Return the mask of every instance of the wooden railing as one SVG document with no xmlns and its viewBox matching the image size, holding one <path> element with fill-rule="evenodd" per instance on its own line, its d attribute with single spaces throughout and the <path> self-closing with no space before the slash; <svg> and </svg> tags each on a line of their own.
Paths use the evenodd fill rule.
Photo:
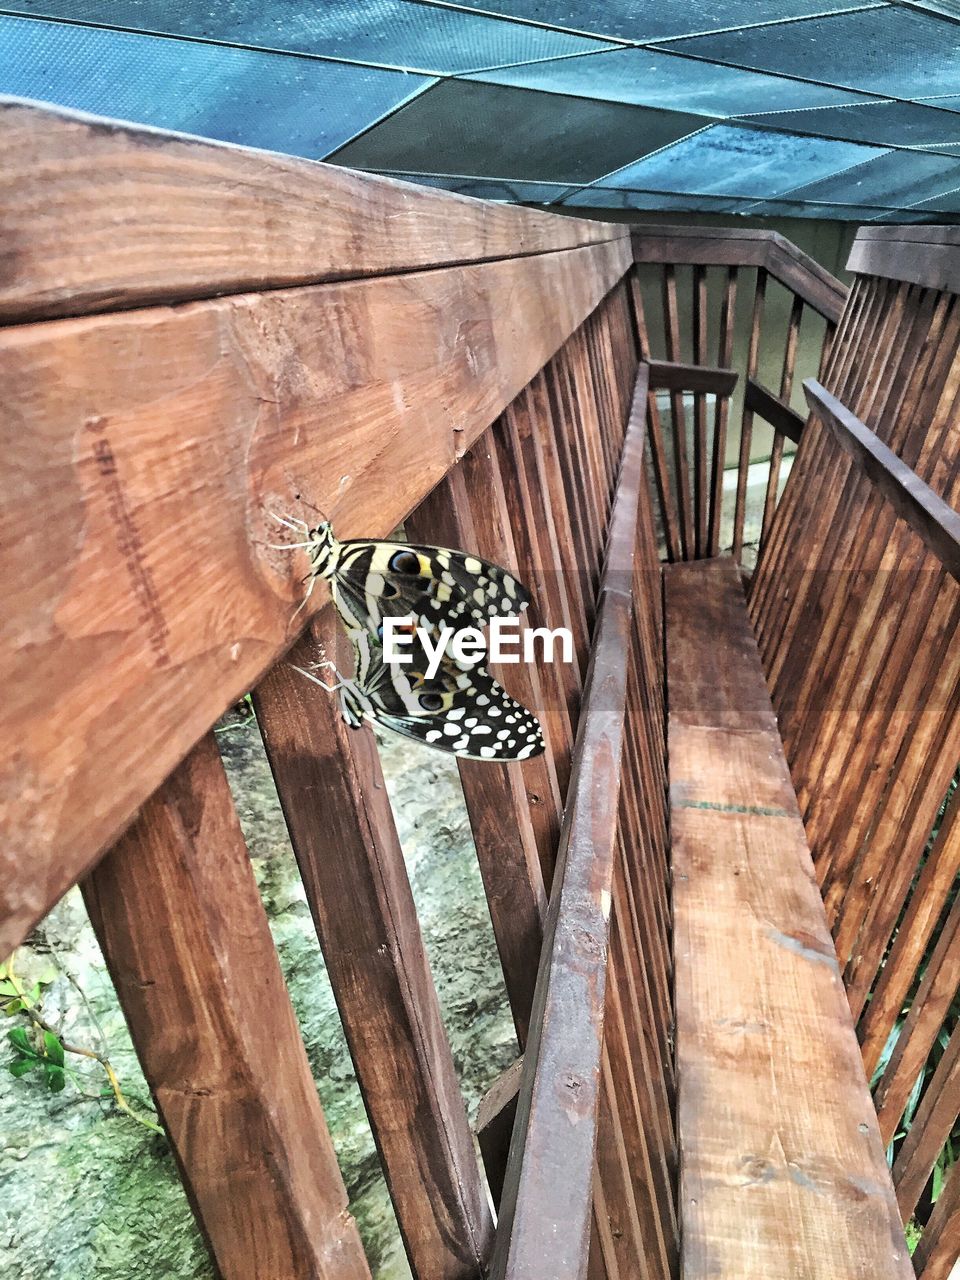
<svg viewBox="0 0 960 1280">
<path fill-rule="evenodd" d="M 5 955 L 78 879 L 194 1211 L 224 1277 L 368 1275 L 210 726 L 249 688 L 408 1257 L 417 1277 L 481 1277 L 493 1251 L 494 1225 L 371 731 L 349 731 L 332 701 L 292 670 L 337 646 L 337 625 L 319 588 L 310 601 L 321 607 L 300 637 L 303 564 L 275 544 L 278 516 L 330 517 L 339 536 L 384 536 L 403 521 L 410 536 L 467 548 L 513 567 L 532 590 L 537 623 L 571 628 L 577 661 L 507 670 L 510 690 L 540 715 L 548 751 L 518 766 L 462 762 L 461 778 L 520 1047 L 557 1045 L 533 1009 L 547 898 L 556 870 L 590 858 L 581 833 L 589 785 L 604 773 L 620 851 L 607 891 L 614 901 L 608 1028 L 602 1105 L 587 1118 L 620 1144 L 598 1153 L 596 1189 L 572 1183 L 596 1224 L 593 1273 L 613 1275 L 624 1246 L 610 1219 L 638 1213 L 630 1161 L 654 1124 L 661 1167 L 671 1168 L 669 961 L 660 661 L 654 609 L 660 606 L 648 515 L 641 515 L 635 581 L 643 601 L 631 622 L 633 519 L 646 511 L 636 427 L 620 461 L 639 363 L 626 278 L 632 260 L 628 230 L 493 206 L 318 166 L 5 103 L 0 232 L 18 253 L 0 288 L 6 470 L 2 578 L 10 631 L 5 632 L 7 790 L 16 785 L 0 882 L 0 953 Z M 610 631 L 636 652 L 619 719 L 620 768 L 591 751 L 608 686 Z M 668 1172 L 646 1195 L 634 1258 L 656 1247 L 665 1278 L 675 1252 L 676 1211 Z M 630 1076 L 628 1046 L 651 1033 L 659 1038 L 649 1077 Z M 520 1205 L 547 1177 L 525 1165 Z M 622 733 L 623 722 L 649 729 L 646 744 Z M 602 987 L 604 945 L 589 954 Z"/>
<path fill-rule="evenodd" d="M 678 1204 L 661 603 L 658 554 L 678 560 L 760 548 L 750 607 L 869 1071 L 905 1217 L 912 1216 L 960 1107 L 960 1033 L 942 1016 L 960 981 L 956 895 L 960 840 L 951 783 L 960 753 L 960 603 L 946 548 L 957 498 L 955 407 L 960 310 L 951 293 L 958 245 L 930 233 L 931 278 L 912 228 L 901 280 L 889 281 L 864 236 L 852 293 L 772 233 L 622 228 L 491 205 L 305 163 L 4 103 L 0 235 L 17 249 L 0 283 L 0 349 L 7 465 L 2 515 L 4 812 L 0 875 L 0 953 L 7 954 L 69 887 L 79 881 L 190 1199 L 220 1273 L 229 1279 L 369 1275 L 211 728 L 221 713 L 249 689 L 412 1270 L 422 1280 L 677 1276 Z M 371 731 L 346 729 L 333 702 L 290 669 L 336 648 L 338 628 L 321 587 L 299 615 L 304 564 L 274 544 L 280 515 L 316 520 L 320 511 L 343 537 L 405 533 L 505 562 L 531 587 L 537 622 L 572 631 L 576 661 L 508 670 L 504 681 L 542 720 L 547 752 L 518 766 L 461 761 L 461 779 L 522 1060 L 498 1085 L 477 1156 Z M 960 1251 L 960 1179 L 949 1175 L 914 1255 L 923 1280 L 944 1280 Z M 816 417 L 803 426 L 793 401 L 810 353 L 839 432 L 868 463 L 876 484 Z M 762 501 L 747 501 L 756 416 L 774 427 Z M 943 1038 L 905 1138 L 899 1127 L 920 1070 Z M 778 503 L 786 439 L 799 451 Z M 670 433 L 662 425 L 656 389 L 670 395 Z M 738 325 L 737 296 L 749 294 L 749 325 Z M 919 535 L 896 513 L 924 511 Z"/>
<path fill-rule="evenodd" d="M 952 1169 L 960 1133 L 960 1041 L 956 1005 L 960 975 L 956 904 L 960 849 L 955 780 L 960 753 L 960 628 L 957 397 L 960 303 L 956 294 L 960 240 L 954 228 L 869 228 L 860 233 L 849 263 L 859 274 L 820 381 L 806 384 L 812 413 L 752 584 L 751 609 L 863 1053 L 903 1215 L 919 1237 L 912 1260 L 923 1280 L 947 1280 L 960 1254 L 960 1180 Z"/>
<path fill-rule="evenodd" d="M 669 382 L 651 380 L 651 392 L 658 385 L 670 387 L 670 431 L 665 431 L 657 398 L 651 393 L 649 404 L 650 443 L 664 558 L 674 562 L 728 552 L 751 568 L 768 533 L 781 486 L 785 439 L 796 441 L 803 419 L 791 405 L 804 316 L 813 324 L 806 345 L 819 361 L 829 346 L 847 294 L 844 285 L 774 232 L 644 226 L 634 230 L 634 253 L 638 268 L 633 295 L 643 357 L 659 368 L 661 351 L 676 370 Z M 754 417 L 760 417 L 773 428 L 763 500 L 748 502 L 749 473 L 756 448 Z M 745 372 L 743 395 L 733 404 L 734 384 L 703 377 L 713 358 L 722 370 Z M 736 480 L 729 527 L 724 520 L 724 479 L 728 474 Z M 762 351 L 765 368 L 776 368 L 777 392 L 771 392 L 757 379 Z M 754 285 L 748 325 L 738 302 L 746 275 Z M 684 392 L 693 393 L 692 425 L 688 425 Z M 708 350 L 709 335 L 717 333 L 715 352 Z M 734 428 L 730 414 L 739 406 L 739 420 Z M 715 395 L 712 415 L 707 404 L 707 393 Z M 728 467 L 730 448 L 735 447 L 736 462 Z M 690 306 L 683 317 L 684 298 Z"/>
</svg>

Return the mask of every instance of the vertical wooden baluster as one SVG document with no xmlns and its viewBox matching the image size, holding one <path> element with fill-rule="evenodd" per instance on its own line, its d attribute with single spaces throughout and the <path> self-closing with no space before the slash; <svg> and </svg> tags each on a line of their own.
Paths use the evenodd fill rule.
<svg viewBox="0 0 960 1280">
<path fill-rule="evenodd" d="M 709 501 L 707 475 L 707 408 L 705 392 L 696 392 L 694 398 L 694 485 L 695 553 L 697 559 L 707 555 L 709 511 Z M 708 364 L 707 347 L 708 336 L 707 329 L 708 305 L 707 276 L 706 268 L 698 265 L 693 268 L 693 310 L 692 314 L 694 361 L 702 366 Z"/>
<path fill-rule="evenodd" d="M 650 391 L 648 395 L 648 425 L 652 464 L 668 561 L 675 562 L 682 558 L 680 541 L 679 524 L 674 502 L 662 426 L 654 392 Z M 642 297 L 638 276 L 635 268 L 630 279 L 632 308 L 641 359 L 648 362 L 651 357 L 649 339 L 645 320 Z"/>
<path fill-rule="evenodd" d="M 547 525 L 554 527 L 556 561 L 569 607 L 579 667 L 581 686 L 589 658 L 589 636 L 593 615 L 592 602 L 584 596 L 585 585 L 577 557 L 578 542 L 575 536 L 556 449 L 556 431 L 548 383 L 551 367 L 547 367 L 528 388 L 534 428 L 524 443 L 525 450 L 529 444 L 536 486 L 545 497 Z M 572 724 L 579 716 L 579 699 L 577 707 L 571 714 Z"/>
<path fill-rule="evenodd" d="M 539 957 L 546 898 L 539 851 L 521 765 L 458 760 L 458 766 L 492 924 L 521 1048 L 525 1045 Z M 404 522 L 411 540 L 479 550 L 462 471 L 456 466 Z"/>
<path fill-rule="evenodd" d="M 143 807 L 137 820 L 82 884 L 85 901 L 143 1067 L 179 1165 L 191 1204 L 221 1273 L 235 1280 L 280 1276 L 294 1280 L 369 1280 L 369 1273 L 278 960 L 213 734 L 206 736 Z"/>
<path fill-rule="evenodd" d="M 801 298 L 795 294 L 790 315 L 778 398 L 785 404 L 789 404 L 792 391 L 799 336 L 804 304 Z M 760 547 L 764 545 L 770 528 L 776 504 L 784 446 L 784 436 L 775 430 L 772 448 L 762 523 Z"/>
<path fill-rule="evenodd" d="M 670 394 L 675 470 L 680 516 L 682 559 L 693 559 L 695 552 L 694 524 L 688 455 L 685 411 L 682 391 L 672 390 Z M 682 362 L 677 299 L 676 270 L 672 264 L 665 264 L 663 275 L 663 298 L 667 361 Z"/>
<path fill-rule="evenodd" d="M 712 465 L 712 485 L 708 542 L 706 554 L 711 557 L 719 555 L 720 545 L 727 430 L 730 402 L 729 395 L 718 396 L 715 407 Z M 732 265 L 727 271 L 720 322 L 718 364 L 722 367 L 729 367 L 732 363 L 738 276 L 738 268 Z"/>
<path fill-rule="evenodd" d="M 742 562 L 746 499 L 752 438 L 753 411 L 745 407 L 742 413 L 737 485 L 734 522 L 733 557 L 738 563 Z M 756 377 L 767 277 L 766 269 L 761 267 L 757 271 L 756 287 L 748 349 L 746 378 Z"/>
<path fill-rule="evenodd" d="M 284 663 L 274 668 L 254 692 L 254 704 L 292 842 L 412 1270 L 417 1278 L 482 1276 L 494 1231 L 463 1103 L 371 728 L 350 729 L 343 721 L 338 702 Z M 334 654 L 340 634 L 332 606 L 326 607 L 291 652 L 290 663 L 306 668 L 319 650 Z"/>
</svg>

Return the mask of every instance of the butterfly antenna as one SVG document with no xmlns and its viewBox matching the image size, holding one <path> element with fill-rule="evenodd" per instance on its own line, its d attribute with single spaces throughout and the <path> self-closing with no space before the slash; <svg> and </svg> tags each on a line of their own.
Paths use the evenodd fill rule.
<svg viewBox="0 0 960 1280">
<path fill-rule="evenodd" d="M 338 678 L 334 684 L 330 684 L 313 674 L 311 671 L 291 663 L 286 663 L 287 666 L 296 671 L 331 694 L 335 693 L 349 683 L 337 672 L 334 666 L 334 670 Z M 323 666 L 328 665 L 333 666 L 332 662 L 329 664 L 317 664 Z"/>
<path fill-rule="evenodd" d="M 301 530 L 309 531 L 310 526 L 306 522 L 293 517 L 282 517 L 271 511 L 267 513 L 275 520 L 282 525 L 293 530 Z"/>
</svg>

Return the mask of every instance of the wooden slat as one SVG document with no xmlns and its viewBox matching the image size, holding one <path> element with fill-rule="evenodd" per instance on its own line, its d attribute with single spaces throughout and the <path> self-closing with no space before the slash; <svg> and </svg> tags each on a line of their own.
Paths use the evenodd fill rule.
<svg viewBox="0 0 960 1280">
<path fill-rule="evenodd" d="M 203 739 L 143 809 L 136 822 L 83 885 L 86 903 L 145 1073 L 175 1153 L 188 1195 L 220 1273 L 231 1280 L 260 1280 L 267 1275 L 298 1280 L 363 1280 L 369 1273 L 277 957 L 216 744 L 211 734 Z"/>
<path fill-rule="evenodd" d="M 497 1078 L 480 1100 L 474 1126 L 494 1207 L 499 1210 L 502 1194 L 510 1143 L 515 1120 L 523 1065 L 521 1056 Z"/>
<path fill-rule="evenodd" d="M 663 388 L 678 391 L 713 393 L 719 396 L 731 394 L 738 380 L 738 373 L 733 369 L 656 360 L 649 362 L 650 387 L 654 389 Z"/>
<path fill-rule="evenodd" d="M 24 800 L 0 873 L 0 952 L 7 953 L 112 839 L 203 732 L 284 651 L 304 561 L 266 546 L 282 532 L 266 513 L 331 517 L 339 536 L 386 536 L 508 404 L 625 271 L 625 241 L 511 261 L 197 303 L 191 306 L 10 327 L 0 333 L 4 457 L 0 578 L 6 608 L 0 667 L 13 696 L 4 701 L 2 733 L 13 754 L 4 775 Z"/>
<path fill-rule="evenodd" d="M 274 668 L 255 691 L 255 709 L 370 1121 L 413 1272 L 421 1280 L 481 1276 L 492 1238 L 492 1226 L 466 1115 L 371 728 L 351 729 L 344 723 L 336 700 L 284 663 Z M 335 653 L 338 623 L 329 605 L 308 636 L 293 649 L 290 661 L 301 668 L 316 660 L 319 645 L 327 655 Z"/>
<path fill-rule="evenodd" d="M 276 154 L 210 142 L 0 97 L 0 140 L 5 162 L 0 177 L 0 242 L 16 251 L 5 255 L 0 291 L 0 321 L 78 314 L 259 289 L 266 289 L 538 253 L 628 237 L 628 229 L 470 198 Z"/>
<path fill-rule="evenodd" d="M 663 432 L 655 395 L 650 393 L 648 397 L 648 415 L 649 439 L 652 466 L 668 559 L 673 562 L 681 559 L 679 523 L 669 476 Z M 638 273 L 635 268 L 629 277 L 631 305 L 639 350 L 640 359 L 649 365 L 650 343 L 645 317 Z"/>
<path fill-rule="evenodd" d="M 521 1049 L 526 1041 L 542 938 L 542 922 L 547 908 L 541 860 L 522 765 L 457 760 L 483 884 L 511 1008 Z M 456 466 L 406 521 L 406 531 L 415 540 L 480 550 L 462 468 Z"/>
<path fill-rule="evenodd" d="M 728 396 L 718 398 L 715 409 L 714 436 L 711 466 L 712 478 L 710 500 L 709 527 L 706 554 L 711 557 L 719 554 L 723 495 L 723 479 L 726 462 L 726 444 L 730 402 Z M 721 366 L 729 366 L 732 356 L 734 339 L 738 269 L 732 265 L 727 270 L 720 321 L 718 360 Z"/>
<path fill-rule="evenodd" d="M 605 1006 L 606 966 L 627 682 L 626 650 L 632 613 L 630 582 L 641 489 L 643 430 L 635 417 L 626 436 L 619 484 L 611 517 L 609 545 L 592 654 L 576 746 L 569 801 L 565 810 L 554 888 L 549 909 L 512 1142 L 498 1224 L 491 1277 L 567 1279 L 586 1275 L 590 1230 L 591 1188 L 600 1102 L 600 1068 Z M 616 1244 L 608 1268 L 616 1265 Z"/>
<path fill-rule="evenodd" d="M 804 381 L 804 390 L 810 407 L 832 431 L 836 439 L 894 508 L 954 577 L 960 580 L 960 516 L 862 422 L 813 378 Z"/>
<path fill-rule="evenodd" d="M 913 1255 L 913 1262 L 919 1280 L 950 1280 L 954 1276 L 956 1259 L 960 1256 L 960 1178 L 955 1164 L 926 1225 Z"/>
<path fill-rule="evenodd" d="M 675 928 L 683 1269 L 685 1280 L 723 1275 L 743 1280 L 855 1280 L 913 1276 L 863 1068 L 764 679 L 747 616 L 736 566 L 729 560 L 665 570 Z"/>
<path fill-rule="evenodd" d="M 705 553 L 708 536 L 709 507 L 707 473 L 707 411 L 705 391 L 699 390 L 695 393 L 694 422 L 694 501 L 696 532 L 696 558 L 701 558 Z M 703 266 L 696 266 L 693 272 L 692 316 L 693 322 L 692 346 L 694 359 L 701 367 L 706 365 L 708 357 L 707 347 L 708 337 L 708 302 L 707 269 Z"/>
<path fill-rule="evenodd" d="M 747 378 L 745 386 L 744 405 L 779 432 L 798 445 L 806 420 L 795 410 L 754 378 Z"/>
<path fill-rule="evenodd" d="M 675 387 L 670 394 L 675 480 L 680 518 L 681 547 L 684 559 L 692 559 L 695 553 L 693 498 L 687 447 L 686 415 L 682 391 Z M 668 362 L 677 363 L 680 356 L 680 334 L 675 267 L 671 263 L 663 267 L 663 295 L 664 329 Z"/>
<path fill-rule="evenodd" d="M 753 413 L 745 401 L 741 417 L 741 424 L 733 539 L 733 557 L 739 563 L 742 559 L 746 505 L 746 495 L 751 452 Z M 748 380 L 755 378 L 757 370 L 765 302 L 767 279 L 766 269 L 760 268 L 757 273 L 747 357 L 746 376 Z"/>
</svg>

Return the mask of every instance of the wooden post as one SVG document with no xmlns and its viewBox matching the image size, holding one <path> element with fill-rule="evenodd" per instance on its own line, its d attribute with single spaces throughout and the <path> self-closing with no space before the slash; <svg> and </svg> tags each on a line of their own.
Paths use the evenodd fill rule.
<svg viewBox="0 0 960 1280">
<path fill-rule="evenodd" d="M 176 1156 L 192 1207 L 224 1280 L 347 1280 L 368 1280 L 369 1273 L 281 971 L 215 740 L 208 734 L 144 807 L 137 821 L 82 884 L 85 900 L 144 1070 Z"/>
<path fill-rule="evenodd" d="M 419 1280 L 464 1280 L 481 1276 L 491 1240 L 492 1225 L 471 1136 L 372 733 L 368 726 L 353 731 L 343 722 L 336 700 L 284 664 L 272 669 L 255 692 L 255 708 L 375 1138 L 413 1272 Z M 329 605 L 313 628 L 326 653 L 335 652 L 337 622 Z M 318 646 L 309 636 L 294 647 L 289 661 L 303 667 L 314 661 Z"/>
</svg>

